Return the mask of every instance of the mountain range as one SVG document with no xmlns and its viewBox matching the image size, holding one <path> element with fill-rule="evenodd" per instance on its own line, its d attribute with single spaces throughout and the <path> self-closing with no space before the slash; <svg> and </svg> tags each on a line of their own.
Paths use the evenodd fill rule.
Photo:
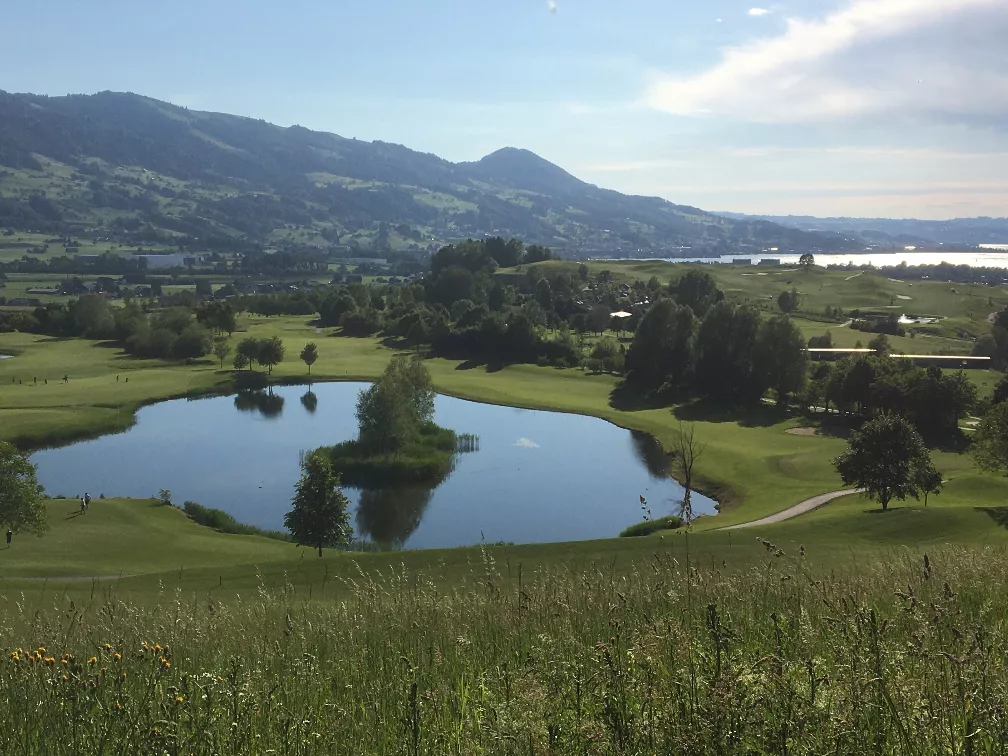
<svg viewBox="0 0 1008 756">
<path fill-rule="evenodd" d="M 845 237 L 857 237 L 869 244 L 883 244 L 928 246 L 972 246 L 982 244 L 1008 244 L 1008 218 L 994 218 L 986 217 L 939 220 L 835 217 L 822 218 L 809 216 L 764 216 L 725 212 L 720 214 L 737 220 L 748 221 L 767 221 L 812 233 L 839 234 Z"/>
<path fill-rule="evenodd" d="M 517 236 L 568 256 L 676 256 L 757 252 L 765 250 L 825 252 L 864 248 L 861 239 L 829 229 L 810 230 L 765 219 L 728 217 L 652 197 L 630 196 L 588 184 L 527 150 L 504 148 L 476 162 L 455 163 L 396 144 L 350 139 L 297 126 L 286 128 L 249 118 L 190 110 L 133 93 L 106 93 L 52 97 L 0 92 L 0 228 L 89 235 L 132 243 L 227 249 L 311 246 L 378 252 L 426 252 L 455 239 L 488 235 Z"/>
</svg>

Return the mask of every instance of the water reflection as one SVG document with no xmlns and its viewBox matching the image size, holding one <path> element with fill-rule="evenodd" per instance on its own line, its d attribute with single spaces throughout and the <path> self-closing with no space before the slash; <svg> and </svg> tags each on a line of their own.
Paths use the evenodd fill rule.
<svg viewBox="0 0 1008 756">
<path fill-rule="evenodd" d="M 422 487 L 398 487 L 387 489 L 366 489 L 361 491 L 356 516 L 358 535 L 384 546 L 402 547 L 419 526 L 435 489 Z"/>
<path fill-rule="evenodd" d="M 661 479 L 666 478 L 670 475 L 673 456 L 665 451 L 657 440 L 651 435 L 631 429 L 630 434 L 632 447 L 637 457 L 645 467 L 652 478 Z"/>
<path fill-rule="evenodd" d="M 283 396 L 272 391 L 243 391 L 236 394 L 234 398 L 234 406 L 239 411 L 252 413 L 257 412 L 266 419 L 278 419 L 283 413 L 285 401 Z"/>
<path fill-rule="evenodd" d="M 317 395 L 309 388 L 309 389 L 300 399 L 302 405 L 308 413 L 313 414 L 317 411 L 318 403 Z"/>
<path fill-rule="evenodd" d="M 673 513 L 683 490 L 666 474 L 668 462 L 655 442 L 595 418 L 480 404 L 441 396 L 436 398 L 436 422 L 442 426 L 479 435 L 461 438 L 453 474 L 435 489 L 360 492 L 349 487 L 346 492 L 355 510 L 350 518 L 360 537 L 410 549 L 448 547 L 502 541 L 521 543 L 609 538 L 640 519 L 639 495 L 645 496 L 655 516 Z M 139 410 L 137 423 L 126 432 L 32 454 L 40 482 L 50 491 L 101 490 L 107 495 L 145 497 L 160 488 L 170 487 L 179 501 L 192 500 L 227 511 L 241 522 L 280 530 L 300 473 L 297 453 L 357 437 L 354 407 L 361 383 L 316 383 L 311 386 L 248 387 L 241 395 L 166 402 Z M 714 513 L 714 502 L 694 494 L 692 503 L 697 512 Z M 282 412 L 285 400 L 303 405 L 304 410 Z"/>
</svg>

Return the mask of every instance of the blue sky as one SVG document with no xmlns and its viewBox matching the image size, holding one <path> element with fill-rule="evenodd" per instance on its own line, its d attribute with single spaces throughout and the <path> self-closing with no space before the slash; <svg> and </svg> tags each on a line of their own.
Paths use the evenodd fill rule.
<svg viewBox="0 0 1008 756">
<path fill-rule="evenodd" d="M 58 5 L 34 0 L 5 7 L 0 89 L 57 95 L 105 90 L 133 91 L 197 109 L 229 112 L 361 138 L 393 141 L 454 160 L 472 160 L 505 145 L 529 148 L 586 180 L 626 192 L 657 195 L 707 209 L 782 214 L 943 217 L 1008 214 L 1008 28 L 1006 0 L 796 0 L 767 6 L 733 0 L 453 0 L 349 2 L 345 0 L 201 0 L 157 4 L 122 0 L 69 0 Z"/>
</svg>

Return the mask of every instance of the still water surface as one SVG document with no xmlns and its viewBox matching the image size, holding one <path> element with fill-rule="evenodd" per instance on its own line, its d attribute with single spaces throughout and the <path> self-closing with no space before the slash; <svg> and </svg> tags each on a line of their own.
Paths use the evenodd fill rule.
<svg viewBox="0 0 1008 756">
<path fill-rule="evenodd" d="M 448 547 L 498 541 L 524 543 L 610 538 L 642 518 L 638 496 L 645 495 L 655 517 L 674 513 L 683 489 L 663 474 L 664 458 L 651 437 L 622 429 L 596 418 L 489 405 L 440 396 L 436 400 L 436 421 L 443 426 L 480 436 L 480 451 L 460 456 L 453 476 L 434 490 L 364 492 L 347 491 L 356 509 L 351 519 L 358 536 L 405 548 Z M 191 500 L 229 512 L 242 522 L 280 530 L 299 474 L 299 452 L 349 439 L 356 435 L 354 408 L 361 383 L 326 383 L 273 389 L 273 396 L 234 396 L 165 402 L 139 410 L 136 426 L 125 432 L 33 454 L 40 480 L 50 494 L 153 497 L 160 488 L 171 489 L 175 503 Z M 694 513 L 715 513 L 713 500 L 693 494 Z"/>
<path fill-rule="evenodd" d="M 850 254 L 815 254 L 816 264 L 820 266 L 839 265 L 873 265 L 877 267 L 898 266 L 904 262 L 909 266 L 926 265 L 935 265 L 945 262 L 956 265 L 968 265 L 974 267 L 1008 268 L 1008 245 L 1002 251 L 999 246 L 989 245 L 990 251 L 976 252 L 919 252 L 913 251 L 882 253 Z M 672 262 L 727 263 L 734 259 L 747 259 L 757 264 L 761 259 L 779 259 L 783 265 L 797 265 L 800 255 L 796 254 L 786 254 L 766 253 L 755 255 L 729 255 L 719 258 L 702 257 L 666 258 Z"/>
</svg>

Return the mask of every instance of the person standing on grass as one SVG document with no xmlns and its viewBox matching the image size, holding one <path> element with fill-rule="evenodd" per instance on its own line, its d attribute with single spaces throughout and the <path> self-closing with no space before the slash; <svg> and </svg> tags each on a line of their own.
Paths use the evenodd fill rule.
<svg viewBox="0 0 1008 756">
<path fill-rule="evenodd" d="M 8 528 L 6 535 L 6 540 L 7 548 L 11 548 L 12 538 L 13 534 L 11 528 Z"/>
<path fill-rule="evenodd" d="M 88 510 L 91 499 L 90 495 L 86 491 L 84 499 L 84 505 L 85 512 Z"/>
<path fill-rule="evenodd" d="M 82 497 L 80 501 L 80 513 L 83 514 L 85 513 L 85 501 L 83 497 Z"/>
</svg>

